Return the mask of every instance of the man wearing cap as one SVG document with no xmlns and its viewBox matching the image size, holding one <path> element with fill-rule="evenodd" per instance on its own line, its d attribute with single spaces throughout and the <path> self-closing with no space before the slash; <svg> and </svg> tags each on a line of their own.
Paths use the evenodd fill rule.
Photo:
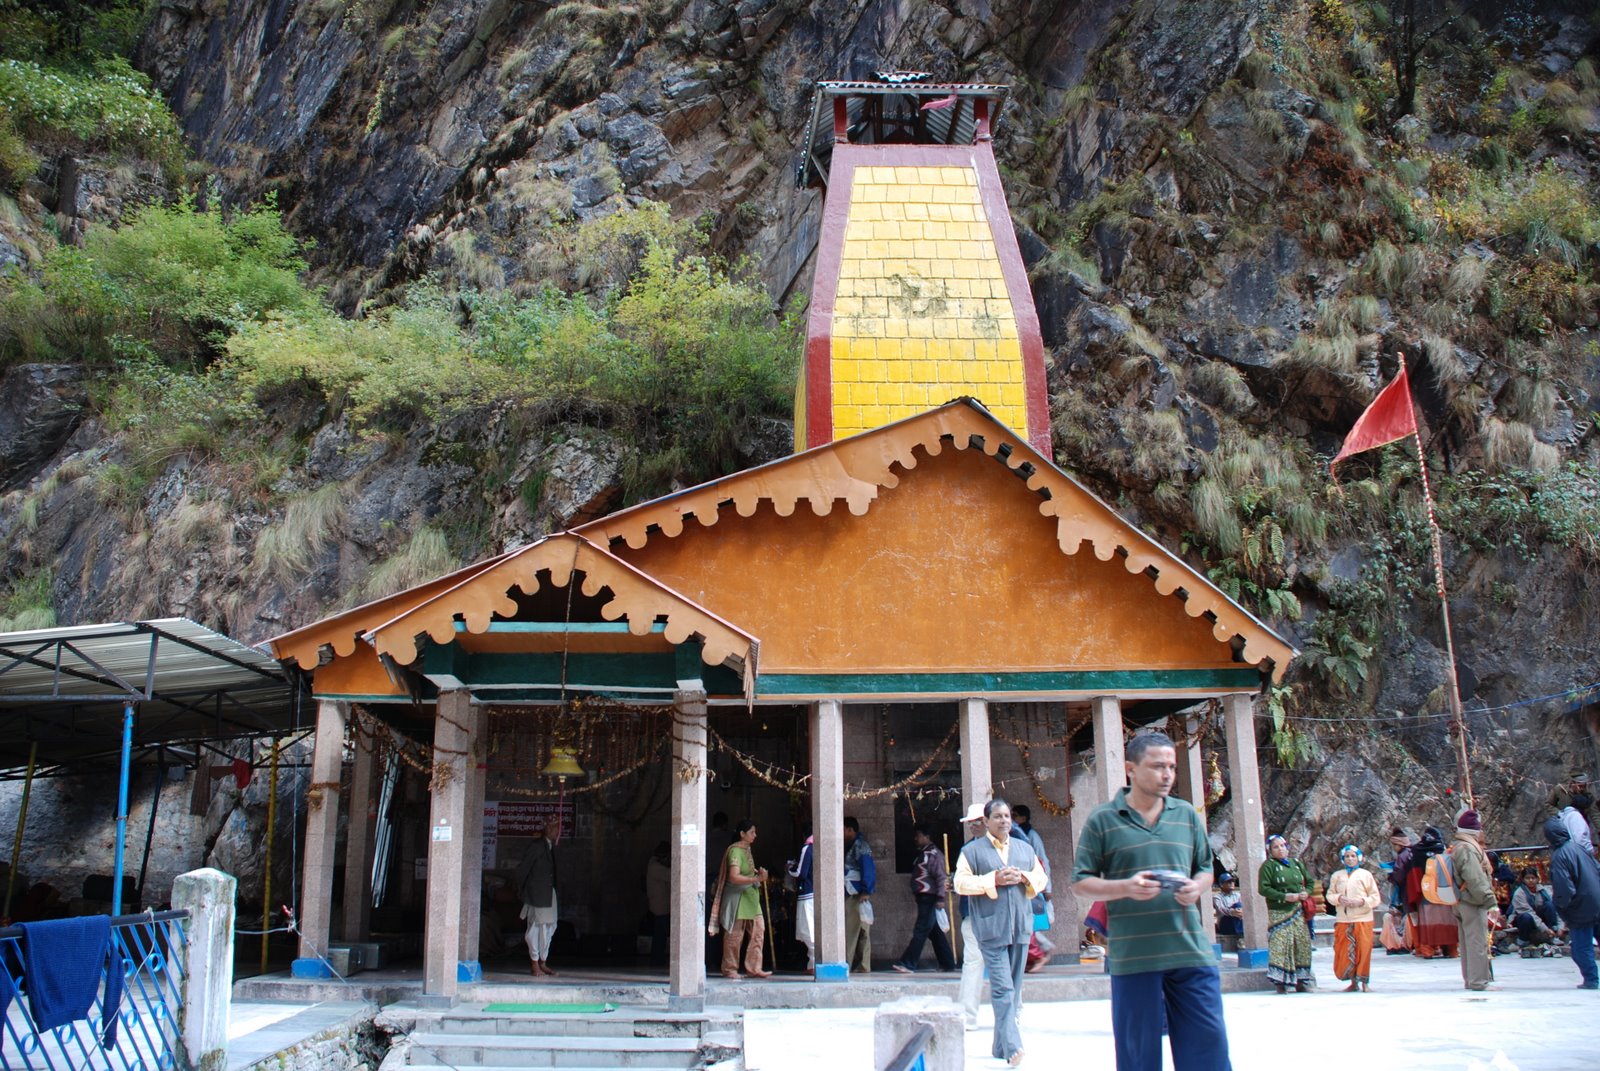
<svg viewBox="0 0 1600 1071">
<path fill-rule="evenodd" d="M 1454 908 L 1458 926 L 1460 962 L 1465 988 L 1472 991 L 1495 990 L 1488 940 L 1489 920 L 1498 908 L 1492 878 L 1493 871 L 1482 845 L 1483 830 L 1480 814 L 1475 810 L 1467 809 L 1456 818 L 1456 834 L 1448 854 L 1459 896 Z"/>
<path fill-rule="evenodd" d="M 995 1026 L 992 1055 L 1014 1068 L 1022 1062 L 1023 1050 L 1016 1014 L 1025 967 L 1033 916 L 1030 901 L 1046 886 L 1047 878 L 1031 845 L 1021 837 L 1011 837 L 1012 821 L 1008 803 L 996 797 L 983 806 L 986 835 L 967 842 L 961 853 L 954 880 L 955 890 L 968 902 L 972 930 L 989 976 Z"/>
<path fill-rule="evenodd" d="M 1242 898 L 1237 889 L 1237 880 L 1231 873 L 1225 872 L 1218 877 L 1219 890 L 1212 896 L 1215 919 L 1215 931 L 1220 936 L 1242 936 Z"/>
<path fill-rule="evenodd" d="M 973 931 L 966 897 L 957 896 L 957 904 L 959 913 L 962 950 L 962 962 L 958 1001 L 963 1008 L 966 1028 L 970 1031 L 979 1028 L 978 1015 L 984 969 L 983 958 Z M 985 834 L 983 803 L 972 803 L 962 819 L 962 827 L 965 838 L 964 845 Z"/>
</svg>

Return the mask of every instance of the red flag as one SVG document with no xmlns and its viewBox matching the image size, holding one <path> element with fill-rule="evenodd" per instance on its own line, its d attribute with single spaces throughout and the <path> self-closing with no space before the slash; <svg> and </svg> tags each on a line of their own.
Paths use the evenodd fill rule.
<svg viewBox="0 0 1600 1071">
<path fill-rule="evenodd" d="M 252 778 L 252 767 L 249 761 L 241 758 L 235 758 L 232 762 L 232 772 L 238 788 L 243 791 L 250 783 Z"/>
<path fill-rule="evenodd" d="M 928 101 L 928 102 L 921 105 L 920 111 L 940 110 L 948 108 L 954 105 L 958 102 L 958 93 L 953 90 L 947 97 Z"/>
<path fill-rule="evenodd" d="M 1417 433 L 1417 427 L 1406 367 L 1402 366 L 1400 372 L 1378 395 L 1357 421 L 1347 436 L 1340 451 L 1330 464 L 1330 470 L 1341 460 L 1354 454 L 1379 447 Z"/>
</svg>

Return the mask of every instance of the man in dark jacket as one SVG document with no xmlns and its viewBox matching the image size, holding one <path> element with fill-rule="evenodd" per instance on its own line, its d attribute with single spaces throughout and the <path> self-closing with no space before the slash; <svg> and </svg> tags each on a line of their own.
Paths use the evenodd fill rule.
<svg viewBox="0 0 1600 1071">
<path fill-rule="evenodd" d="M 955 958 L 946 932 L 936 924 L 936 910 L 945 905 L 948 880 L 947 870 L 942 852 L 933 842 L 929 826 L 922 821 L 914 825 L 914 838 L 919 854 L 914 863 L 911 882 L 913 895 L 917 908 L 917 916 L 911 938 L 902 956 L 891 965 L 900 973 L 912 973 L 917 970 L 925 942 L 931 937 L 939 969 L 947 972 L 956 970 Z"/>
<path fill-rule="evenodd" d="M 1558 816 L 1548 819 L 1544 827 L 1545 837 L 1551 847 L 1550 875 L 1557 911 L 1570 928 L 1571 956 L 1583 976 L 1579 988 L 1591 990 L 1600 989 L 1600 976 L 1597 972 L 1595 946 L 1596 927 L 1600 924 L 1600 864 L 1573 842 L 1563 820 Z"/>
</svg>

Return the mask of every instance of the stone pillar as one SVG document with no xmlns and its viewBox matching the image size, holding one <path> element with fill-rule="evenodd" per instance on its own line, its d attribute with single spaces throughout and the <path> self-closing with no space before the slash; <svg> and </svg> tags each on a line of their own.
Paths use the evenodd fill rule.
<svg viewBox="0 0 1600 1071">
<path fill-rule="evenodd" d="M 463 688 L 439 693 L 435 723 L 433 769 L 431 781 L 430 832 L 426 894 L 424 995 L 433 1003 L 454 1003 L 458 989 L 458 968 L 462 915 L 462 883 L 465 848 L 467 771 L 473 713 L 470 692 Z"/>
<path fill-rule="evenodd" d="M 358 733 L 355 740 L 351 770 L 351 791 L 347 822 L 342 936 L 345 942 L 365 942 L 370 935 L 370 917 L 374 844 L 373 839 L 372 792 L 374 776 L 375 756 L 369 741 Z"/>
<path fill-rule="evenodd" d="M 847 981 L 848 975 L 844 945 L 845 922 L 844 918 L 843 771 L 843 704 L 837 700 L 823 700 L 811 704 L 810 710 L 815 934 L 815 980 L 820 981 Z"/>
<path fill-rule="evenodd" d="M 1264 966 L 1266 961 L 1267 923 L 1265 902 L 1256 891 L 1259 871 L 1266 858 L 1264 824 L 1253 712 L 1253 697 L 1248 694 L 1230 694 L 1224 698 L 1224 723 L 1228 755 L 1235 854 L 1243 909 L 1243 934 L 1239 956 L 1241 966 Z"/>
<path fill-rule="evenodd" d="M 988 707 L 987 699 L 969 697 L 958 702 L 963 809 L 974 803 L 985 803 L 993 796 Z"/>
<path fill-rule="evenodd" d="M 671 859 L 670 948 L 668 1004 L 673 1010 L 698 1011 L 704 1008 L 706 921 L 705 859 L 708 716 L 704 690 L 675 692 L 672 746 L 672 826 L 678 832 Z"/>
<path fill-rule="evenodd" d="M 1091 699 L 1093 736 L 1095 751 L 1095 782 L 1097 798 L 1091 802 L 1091 807 L 1110 800 L 1127 782 L 1125 766 L 1125 745 L 1119 696 L 1098 696 Z"/>
<path fill-rule="evenodd" d="M 186 1065 L 194 1071 L 225 1071 L 228 1063 L 228 1029 L 231 1011 L 231 989 L 234 961 L 234 928 L 236 884 L 234 877 L 209 867 L 179 875 L 172 886 L 171 903 L 174 910 L 188 910 L 189 918 L 184 921 L 182 1007 L 179 1018 L 182 1045 L 188 1057 Z"/>
<path fill-rule="evenodd" d="M 1173 736 L 1178 745 L 1176 749 L 1177 767 L 1176 794 L 1195 808 L 1204 827 L 1207 823 L 1206 806 L 1206 790 L 1202 751 L 1198 737 L 1201 719 L 1192 715 L 1175 715 L 1169 719 Z M 1198 904 L 1205 934 L 1216 935 L 1214 909 L 1210 895 L 1204 895 Z M 1193 743 L 1186 747 L 1181 742 L 1185 739 L 1193 739 Z"/>
<path fill-rule="evenodd" d="M 463 983 L 481 981 L 483 976 L 479 956 L 482 913 L 483 827 L 486 782 L 485 751 L 481 729 L 483 709 L 468 702 L 465 709 L 470 719 L 463 723 L 466 729 L 464 807 L 462 827 L 461 906 L 461 930 L 458 951 L 458 980 Z"/>
<path fill-rule="evenodd" d="M 318 713 L 307 814 L 300 915 L 298 921 L 300 935 L 298 957 L 290 967 L 294 978 L 332 978 L 332 968 L 324 961 L 329 945 L 332 892 L 335 864 L 341 774 L 347 707 L 342 701 L 318 700 Z"/>
</svg>

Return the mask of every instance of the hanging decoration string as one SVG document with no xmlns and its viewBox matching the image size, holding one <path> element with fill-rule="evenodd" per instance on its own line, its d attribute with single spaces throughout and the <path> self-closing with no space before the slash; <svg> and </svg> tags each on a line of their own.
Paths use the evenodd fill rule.
<svg viewBox="0 0 1600 1071">
<path fill-rule="evenodd" d="M 942 757 L 958 734 L 959 722 L 955 722 L 941 742 L 920 766 L 904 779 L 891 785 L 870 789 L 863 787 L 853 789 L 848 783 L 844 786 L 843 800 L 859 800 L 903 793 L 908 787 L 922 784 L 930 769 L 938 762 L 943 770 Z"/>
</svg>

